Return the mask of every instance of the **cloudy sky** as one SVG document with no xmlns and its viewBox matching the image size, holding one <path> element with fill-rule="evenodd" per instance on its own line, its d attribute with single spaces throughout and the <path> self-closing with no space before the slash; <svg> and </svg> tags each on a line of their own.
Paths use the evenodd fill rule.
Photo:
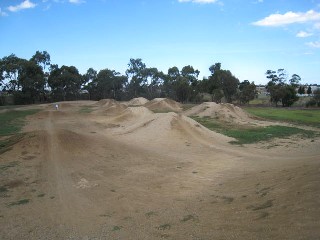
<svg viewBox="0 0 320 240">
<path fill-rule="evenodd" d="M 209 75 L 208 67 L 217 62 L 222 62 L 222 69 L 228 69 L 241 80 L 249 80 L 259 84 L 266 83 L 265 72 L 269 69 L 276 70 L 283 67 L 290 74 L 300 74 L 303 83 L 320 83 L 320 0 L 160 0 L 24 0 L 0 0 L 0 58 L 14 53 L 19 57 L 29 59 L 37 50 L 50 52 L 52 63 L 60 65 L 75 65 L 82 74 L 90 67 L 99 70 L 106 68 L 118 71 L 124 74 L 130 58 L 142 58 L 148 67 L 155 67 L 166 72 L 169 67 L 176 66 L 180 68 L 190 64 L 200 71 L 200 78 Z"/>
</svg>

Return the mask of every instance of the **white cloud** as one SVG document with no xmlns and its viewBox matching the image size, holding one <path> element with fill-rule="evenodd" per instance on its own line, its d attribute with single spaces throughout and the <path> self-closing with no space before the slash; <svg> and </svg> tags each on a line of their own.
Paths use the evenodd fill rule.
<svg viewBox="0 0 320 240">
<path fill-rule="evenodd" d="M 76 4 L 80 4 L 86 2 L 83 0 L 69 0 L 70 3 Z"/>
<path fill-rule="evenodd" d="M 34 8 L 37 5 L 28 0 L 26 0 L 24 1 L 20 4 L 15 6 L 10 6 L 9 5 L 8 10 L 12 12 L 17 12 L 24 9 Z"/>
<path fill-rule="evenodd" d="M 269 16 L 261 20 L 254 22 L 253 25 L 262 26 L 274 26 L 274 27 L 297 23 L 302 23 L 320 20 L 320 13 L 317 12 L 313 10 L 311 10 L 304 13 L 300 12 L 294 12 L 290 11 L 284 14 L 280 14 L 278 13 L 269 15 Z"/>
<path fill-rule="evenodd" d="M 8 14 L 7 13 L 2 11 L 0 7 L 0 17 L 8 16 Z"/>
<path fill-rule="evenodd" d="M 314 42 L 309 42 L 306 44 L 310 47 L 315 48 L 320 48 L 320 41 L 316 41 Z"/>
<path fill-rule="evenodd" d="M 190 2 L 203 4 L 214 3 L 218 2 L 218 0 L 179 0 L 177 1 L 181 3 L 186 2 Z"/>
<path fill-rule="evenodd" d="M 314 24 L 314 28 L 316 29 L 320 29 L 320 22 L 318 22 Z"/>
<path fill-rule="evenodd" d="M 296 37 L 305 38 L 313 35 L 313 33 L 309 33 L 304 31 L 301 31 L 297 33 Z"/>
</svg>

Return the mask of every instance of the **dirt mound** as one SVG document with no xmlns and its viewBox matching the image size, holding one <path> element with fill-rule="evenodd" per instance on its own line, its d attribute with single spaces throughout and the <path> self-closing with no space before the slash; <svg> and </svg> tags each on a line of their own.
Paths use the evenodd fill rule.
<svg viewBox="0 0 320 240">
<path fill-rule="evenodd" d="M 104 101 L 99 104 L 101 104 L 99 108 L 98 109 L 93 111 L 92 114 L 105 115 L 112 115 L 110 116 L 121 114 L 127 107 L 127 106 L 123 104 L 113 100 L 109 100 L 111 101 Z M 98 104 L 100 102 L 99 100 Z"/>
<path fill-rule="evenodd" d="M 188 110 L 183 113 L 187 116 L 210 117 L 222 121 L 226 122 L 245 123 L 252 121 L 252 120 L 248 114 L 240 108 L 231 104 L 226 103 L 220 104 L 219 104 L 212 102 L 205 102 Z"/>
<path fill-rule="evenodd" d="M 145 98 L 141 97 L 137 97 L 139 98 L 134 98 L 128 102 L 127 101 L 127 105 L 132 106 L 141 106 L 149 102 L 149 100 Z"/>
<path fill-rule="evenodd" d="M 143 105 L 153 111 L 166 112 L 171 111 L 175 112 L 179 112 L 183 110 L 182 109 L 181 104 L 173 100 L 165 98 L 156 98 L 152 100 Z"/>
<path fill-rule="evenodd" d="M 173 112 L 165 113 L 159 113 L 153 114 L 148 113 L 139 119 L 135 118 L 133 122 L 127 123 L 117 130 L 117 134 L 123 135 L 127 138 L 140 139 L 142 142 L 151 144 L 172 145 L 173 143 L 178 144 L 185 144 L 185 142 L 195 142 L 210 146 L 215 143 L 220 142 L 227 142 L 233 140 L 233 139 L 227 137 L 209 130 L 190 118 Z"/>
<path fill-rule="evenodd" d="M 129 121 L 133 121 L 135 122 L 140 120 L 138 119 L 143 119 L 153 114 L 148 108 L 141 106 L 139 107 L 129 107 L 122 111 L 121 114 L 112 119 L 113 122 L 122 122 Z"/>
<path fill-rule="evenodd" d="M 114 104 L 118 102 L 117 101 L 113 99 L 102 99 L 100 100 L 93 105 L 98 106 L 109 106 Z"/>
</svg>

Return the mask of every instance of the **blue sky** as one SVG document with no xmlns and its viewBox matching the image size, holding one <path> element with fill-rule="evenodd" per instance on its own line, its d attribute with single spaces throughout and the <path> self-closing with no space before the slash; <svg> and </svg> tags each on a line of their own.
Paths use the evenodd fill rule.
<svg viewBox="0 0 320 240">
<path fill-rule="evenodd" d="M 60 65 L 75 65 L 82 74 L 91 67 L 97 70 L 108 68 L 124 74 L 130 58 L 142 58 L 148 67 L 155 67 L 165 72 L 172 66 L 182 67 L 186 65 L 191 65 L 200 71 L 200 78 L 209 75 L 208 67 L 217 62 L 222 62 L 222 69 L 229 69 L 240 81 L 247 80 L 260 84 L 266 83 L 265 72 L 269 69 L 275 70 L 285 68 L 289 75 L 300 74 L 303 83 L 320 83 L 320 0 L 160 0 L 54 0 L 0 0 L 0 58 L 14 53 L 19 57 L 29 59 L 37 50 L 50 52 L 51 62 Z"/>
</svg>

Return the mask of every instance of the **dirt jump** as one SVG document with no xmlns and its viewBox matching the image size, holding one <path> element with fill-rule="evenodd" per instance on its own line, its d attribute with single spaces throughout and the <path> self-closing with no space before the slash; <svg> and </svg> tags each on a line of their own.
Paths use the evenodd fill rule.
<svg viewBox="0 0 320 240">
<path fill-rule="evenodd" d="M 168 239 L 204 239 L 319 239 L 320 235 L 320 157 L 319 138 L 312 141 L 303 139 L 288 140 L 290 144 L 278 145 L 272 149 L 261 148 L 258 144 L 240 146 L 229 144 L 234 139 L 209 130 L 189 117 L 190 115 L 213 116 L 240 123 L 253 121 L 243 110 L 227 105 L 216 106 L 212 103 L 204 103 L 184 113 L 180 104 L 167 99 L 143 100 L 122 103 L 106 99 L 98 102 L 90 101 L 68 102 L 59 103 L 59 110 L 55 110 L 51 105 L 41 105 L 42 111 L 28 117 L 23 139 L 10 150 L 0 155 L 0 239 Z M 217 111 L 213 108 L 222 108 Z"/>
</svg>

